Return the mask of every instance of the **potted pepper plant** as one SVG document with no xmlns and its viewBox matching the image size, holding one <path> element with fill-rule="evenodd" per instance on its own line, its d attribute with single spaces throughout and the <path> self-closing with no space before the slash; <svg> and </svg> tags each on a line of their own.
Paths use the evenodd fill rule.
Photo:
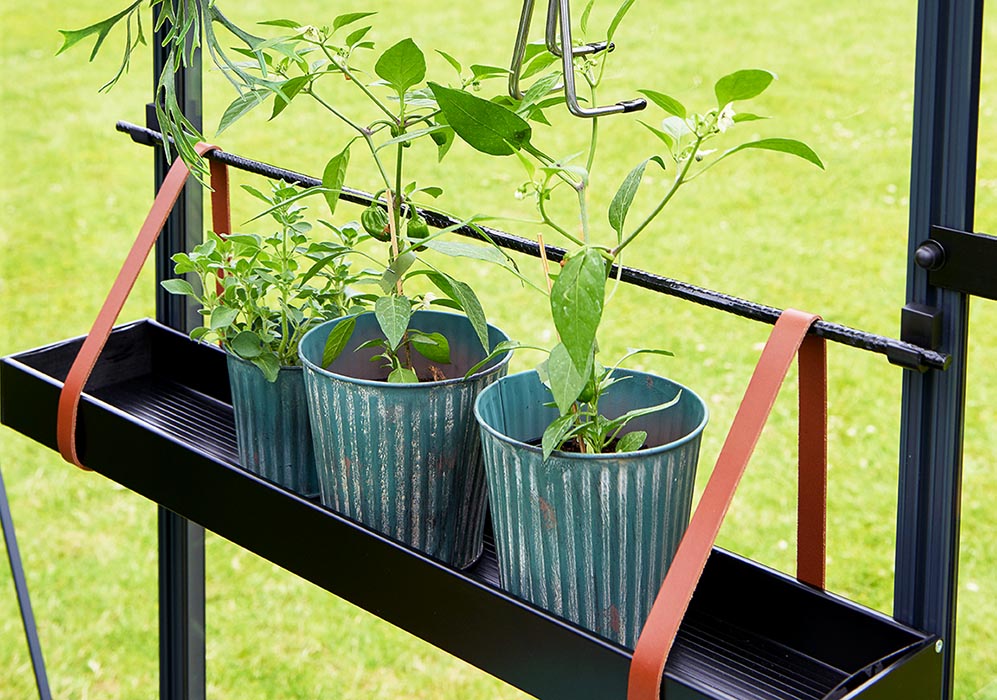
<svg viewBox="0 0 997 700">
<path fill-rule="evenodd" d="M 528 118 L 557 104 L 564 80 L 558 71 L 540 76 L 520 99 L 503 96 L 488 100 L 439 85 L 431 86 L 446 120 L 464 142 L 487 155 L 514 156 L 525 167 L 526 181 L 518 192 L 532 199 L 542 226 L 571 245 L 549 286 L 548 303 L 558 340 L 538 369 L 508 376 L 481 392 L 475 410 L 481 429 L 502 585 L 512 592 L 632 649 L 689 520 L 700 437 L 709 413 L 698 395 L 668 379 L 599 362 L 597 335 L 606 311 L 607 287 L 627 248 L 652 225 L 682 186 L 735 154 L 753 149 L 791 154 L 822 168 L 818 155 L 803 142 L 782 138 L 751 140 L 716 150 L 706 146 L 725 140 L 739 123 L 762 118 L 741 108 L 742 103 L 762 93 L 776 77 L 766 70 L 741 70 L 722 77 L 714 86 L 716 105 L 700 113 L 689 112 L 679 100 L 656 90 L 641 91 L 665 117 L 657 124 L 642 122 L 662 150 L 635 165 L 611 199 L 604 224 L 595 225 L 588 199 L 594 185 L 599 117 L 586 126 L 590 141 L 582 154 L 567 158 L 552 158 L 540 146 Z M 627 218 L 648 166 L 671 173 L 644 216 L 635 225 Z M 588 87 L 588 97 L 595 105 L 607 53 L 574 57 L 575 78 Z M 577 221 L 568 224 L 551 215 L 551 199 L 563 195 L 577 204 Z M 608 28 L 607 44 L 632 3 L 625 1 Z M 538 66 L 550 66 L 550 56 L 540 47 L 531 52 Z M 633 350 L 624 359 L 643 353 L 669 355 L 664 350 Z M 615 126 L 622 118 L 608 117 Z"/>
<path fill-rule="evenodd" d="M 515 267 L 495 246 L 441 240 L 448 230 L 432 233 L 416 209 L 417 200 L 438 197 L 441 188 L 417 184 L 408 176 L 409 148 L 430 148 L 443 159 L 455 138 L 426 82 L 427 57 L 410 37 L 378 52 L 372 37 L 371 11 L 340 14 L 327 26 L 313 26 L 282 18 L 259 23 L 284 33 L 264 39 L 232 23 L 215 2 L 182 3 L 154 0 L 176 29 L 168 39 L 174 55 L 161 79 L 160 119 L 180 156 L 189 159 L 195 136 L 176 105 L 171 72 L 182 61 L 195 34 L 202 29 L 211 57 L 241 93 L 222 114 L 220 132 L 262 104 L 271 104 L 271 119 L 280 116 L 292 104 L 309 98 L 355 134 L 324 167 L 322 187 L 299 194 L 299 199 L 322 192 L 333 216 L 353 153 L 362 150 L 380 188 L 359 218 L 365 239 L 354 241 L 348 255 L 361 257 L 369 267 L 353 300 L 372 310 L 365 314 L 350 313 L 312 329 L 302 340 L 299 351 L 307 385 L 322 502 L 336 510 L 456 566 L 468 566 L 481 552 L 485 501 L 484 479 L 472 402 L 480 389 L 506 372 L 506 354 L 490 352 L 508 338 L 489 324 L 473 288 L 432 263 L 424 251 Z M 453 76 L 451 89 L 458 93 L 507 71 L 485 66 L 464 67 L 450 54 L 440 51 L 434 59 Z M 99 44 L 116 23 L 131 24 L 141 5 L 138 1 L 116 16 L 78 32 L 66 32 L 66 47 L 94 33 Z M 331 97 L 323 88 L 333 82 L 336 90 L 358 91 L 369 111 L 359 114 L 347 113 L 339 97 Z M 220 28 L 236 40 L 236 48 L 226 48 L 215 31 Z"/>
</svg>

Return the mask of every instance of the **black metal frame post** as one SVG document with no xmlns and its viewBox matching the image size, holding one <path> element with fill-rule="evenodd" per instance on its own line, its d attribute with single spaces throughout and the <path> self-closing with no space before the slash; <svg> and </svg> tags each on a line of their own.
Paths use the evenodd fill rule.
<svg viewBox="0 0 997 700">
<path fill-rule="evenodd" d="M 160 700 L 204 700 L 206 694 L 205 651 L 205 565 L 203 528 L 160 506 L 158 512 L 159 568 Z M 169 294 L 158 283 L 173 276 L 171 256 L 177 252 L 186 251 L 201 241 L 203 233 L 203 199 L 200 183 L 191 178 L 174 208 L 156 246 L 156 294 L 157 320 L 175 329 L 185 331 L 199 324 L 196 308 L 187 298 Z M 195 51 L 189 65 L 178 70 L 176 76 L 177 99 L 187 118 L 200 130 L 202 116 L 201 51 Z M 165 23 L 155 35 L 153 43 L 154 100 L 158 98 L 156 85 L 169 54 L 162 41 L 171 27 Z M 169 166 L 162 149 L 155 149 L 155 187 L 158 192 Z"/>
<path fill-rule="evenodd" d="M 938 634 L 944 641 L 945 666 L 944 699 L 952 696 L 958 570 L 959 530 L 968 333 L 968 297 L 964 293 L 932 287 L 928 282 L 928 272 L 914 264 L 914 253 L 928 237 L 933 224 L 969 231 L 973 227 L 983 8 L 983 0 L 919 0 L 911 180 L 907 302 L 932 310 L 941 319 L 941 349 L 953 357 L 948 371 L 904 372 L 894 608 L 895 617 L 906 624 Z"/>
</svg>

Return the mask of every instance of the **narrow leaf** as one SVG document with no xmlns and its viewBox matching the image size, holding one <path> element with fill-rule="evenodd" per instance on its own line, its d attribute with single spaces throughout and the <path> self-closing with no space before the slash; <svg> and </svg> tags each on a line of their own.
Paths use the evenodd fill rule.
<svg viewBox="0 0 997 700">
<path fill-rule="evenodd" d="M 751 69 L 737 71 L 721 78 L 715 85 L 715 90 L 718 106 L 722 108 L 732 102 L 750 99 L 762 93 L 776 77 L 774 73 L 759 69 Z"/>
<path fill-rule="evenodd" d="M 385 51 L 376 63 L 374 68 L 377 75 L 383 79 L 401 95 L 424 79 L 426 74 L 426 64 L 424 55 L 412 39 L 406 38 L 396 44 Z"/>
<path fill-rule="evenodd" d="M 823 170 L 824 166 L 818 155 L 808 146 L 802 142 L 794 139 L 778 138 L 769 138 L 757 141 L 745 143 L 730 149 L 720 156 L 715 162 L 746 149 L 756 149 L 782 152 L 797 156 L 815 165 Z"/>
<path fill-rule="evenodd" d="M 377 321 L 389 344 L 390 350 L 396 350 L 400 343 L 407 329 L 412 312 L 412 306 L 410 300 L 403 296 L 391 295 L 378 298 L 374 308 Z"/>
<path fill-rule="evenodd" d="M 558 450 L 573 427 L 574 416 L 570 414 L 560 416 L 551 423 L 546 429 L 542 437 L 541 444 L 544 460 L 548 459 L 554 450 Z"/>
<path fill-rule="evenodd" d="M 434 239 L 425 242 L 425 246 L 439 253 L 452 257 L 464 257 L 503 265 L 506 260 L 505 256 L 495 248 L 463 242 Z"/>
<path fill-rule="evenodd" d="M 600 251 L 591 247 L 583 247 L 568 257 L 561 272 L 553 284 L 550 301 L 554 324 L 569 355 L 577 370 L 583 373 L 588 366 L 595 349 L 596 335 L 603 311 L 607 270 L 606 260 Z"/>
<path fill-rule="evenodd" d="M 270 93 L 264 90 L 253 90 L 245 93 L 236 98 L 226 109 L 221 118 L 217 131 L 219 134 L 229 127 L 233 123 L 253 109 L 264 102 L 266 98 Z"/>
<path fill-rule="evenodd" d="M 632 431 L 621 436 L 618 440 L 616 446 L 616 452 L 620 453 L 627 452 L 634 452 L 640 450 L 643 446 L 647 438 L 647 433 L 644 431 Z"/>
<path fill-rule="evenodd" d="M 460 75 L 462 71 L 462 66 L 459 61 L 451 55 L 441 50 L 437 49 L 436 48 L 436 52 L 441 56 L 453 67 L 456 72 Z"/>
<path fill-rule="evenodd" d="M 490 155 L 510 155 L 529 142 L 532 130 L 529 124 L 518 115 L 506 108 L 463 91 L 444 87 L 434 83 L 429 84 L 448 123 L 459 136 L 475 149 Z"/>
<path fill-rule="evenodd" d="M 322 366 L 327 368 L 342 353 L 353 333 L 356 323 L 356 316 L 350 316 L 343 319 L 335 325 L 328 336 L 324 347 L 322 361 Z"/>
<path fill-rule="evenodd" d="M 290 102 L 309 82 L 310 76 L 305 75 L 292 78 L 274 87 L 275 94 L 273 108 L 270 120 L 274 119 L 288 106 Z"/>
<path fill-rule="evenodd" d="M 331 215 L 334 214 L 345 179 L 347 169 L 349 162 L 351 141 L 341 152 L 329 160 L 325 167 L 322 178 L 322 185 L 327 191 L 323 193 Z"/>
<path fill-rule="evenodd" d="M 488 338 L 488 329 L 486 317 L 479 300 L 471 287 L 462 281 L 452 278 L 448 278 L 453 290 L 455 299 L 460 305 L 471 324 L 486 353 L 489 347 Z"/>
<path fill-rule="evenodd" d="M 547 375 L 550 389 L 560 413 L 564 415 L 570 414 L 572 406 L 584 390 L 591 374 L 592 360 L 585 372 L 579 372 L 576 368 L 563 343 L 559 343 L 552 350 L 546 363 Z M 595 356 L 590 355 L 593 361 Z"/>
<path fill-rule="evenodd" d="M 659 129 L 648 124 L 640 120 L 637 121 L 656 136 L 671 150 L 673 150 L 675 145 L 675 141 L 672 136 Z"/>
<path fill-rule="evenodd" d="M 645 160 L 636 166 L 627 176 L 615 195 L 610 205 L 608 212 L 609 223 L 618 234 L 618 240 L 622 238 L 625 220 L 639 186 L 647 164 L 652 160 L 656 162 L 664 169 L 664 162 L 658 157 L 654 157 Z"/>
<path fill-rule="evenodd" d="M 636 0 L 624 0 L 624 1 L 614 16 L 610 24 L 607 34 L 607 41 L 611 42 L 620 24 Z"/>
<path fill-rule="evenodd" d="M 643 89 L 637 91 L 641 93 L 669 114 L 685 119 L 687 116 L 687 111 L 683 104 L 671 97 L 662 93 L 651 90 Z"/>
<path fill-rule="evenodd" d="M 337 30 L 343 27 L 370 16 L 377 14 L 374 12 L 355 12 L 337 16 L 333 21 L 333 31 Z"/>
<path fill-rule="evenodd" d="M 530 347 L 522 345 L 519 341 L 510 340 L 498 343 L 487 356 L 469 369 L 465 374 L 465 378 L 469 378 L 496 358 L 508 352 L 512 352 L 521 347 Z"/>
</svg>

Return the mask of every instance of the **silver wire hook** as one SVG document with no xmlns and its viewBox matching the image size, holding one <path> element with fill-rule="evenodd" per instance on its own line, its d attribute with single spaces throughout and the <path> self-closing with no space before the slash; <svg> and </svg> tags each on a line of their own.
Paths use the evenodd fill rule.
<svg viewBox="0 0 997 700">
<path fill-rule="evenodd" d="M 578 103 L 573 62 L 574 57 L 615 50 L 614 43 L 595 42 L 575 47 L 572 41 L 569 0 L 549 0 L 545 36 L 546 49 L 554 55 L 561 58 L 564 77 L 563 87 L 567 106 L 570 112 L 576 116 L 588 118 L 611 114 L 639 111 L 646 107 L 646 99 L 639 98 L 601 107 L 585 108 Z M 524 0 L 510 71 L 509 92 L 514 99 L 522 99 L 519 83 L 528 40 L 530 22 L 532 18 L 535 0 Z M 563 46 L 570 47 L 570 51 L 562 51 Z M 560 31 L 560 45 L 558 45 L 558 27 Z"/>
</svg>

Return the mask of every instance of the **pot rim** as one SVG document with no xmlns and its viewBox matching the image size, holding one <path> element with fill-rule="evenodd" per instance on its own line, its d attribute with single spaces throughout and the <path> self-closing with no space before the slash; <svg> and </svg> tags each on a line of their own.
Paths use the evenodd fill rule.
<svg viewBox="0 0 997 700">
<path fill-rule="evenodd" d="M 557 450 L 551 453 L 551 457 L 582 461 L 633 459 L 661 453 L 672 450 L 700 437 L 709 420 L 709 410 L 706 404 L 698 394 L 682 384 L 657 374 L 619 367 L 616 371 L 638 376 L 646 376 L 667 381 L 680 388 L 682 392 L 691 395 L 703 408 L 703 419 L 691 430 L 681 437 L 670 442 L 645 449 L 627 452 L 600 453 L 596 454 L 569 452 Z M 481 428 L 497 439 L 512 446 L 542 455 L 542 448 L 513 438 L 498 430 L 482 418 L 479 405 L 489 392 L 498 391 L 501 383 L 513 381 L 524 375 L 537 373 L 535 369 L 509 374 L 485 388 L 476 398 L 473 409 L 475 418 Z"/>
<path fill-rule="evenodd" d="M 464 376 L 435 381 L 410 383 L 393 383 L 385 381 L 365 379 L 330 371 L 311 361 L 301 349 L 307 338 L 327 325 L 337 323 L 348 316 L 343 316 L 323 322 L 314 327 L 304 335 L 299 343 L 298 352 L 302 367 L 321 375 L 356 385 L 404 390 L 427 389 L 470 382 L 492 374 L 504 368 L 511 361 L 512 351 L 506 351 L 493 365 L 487 366 L 468 377 Z M 420 309 L 413 312 L 413 317 L 417 314 L 428 314 L 467 319 L 465 315 L 431 309 Z M 487 327 L 500 333 L 503 340 L 509 340 L 508 334 L 488 322 Z M 368 311 L 354 316 L 374 315 Z"/>
<path fill-rule="evenodd" d="M 259 370 L 259 368 L 250 360 L 243 358 L 226 348 L 221 348 L 228 358 L 229 357 L 238 362 L 252 366 Z M 280 365 L 279 370 L 302 370 L 304 369 L 302 365 Z"/>
</svg>

